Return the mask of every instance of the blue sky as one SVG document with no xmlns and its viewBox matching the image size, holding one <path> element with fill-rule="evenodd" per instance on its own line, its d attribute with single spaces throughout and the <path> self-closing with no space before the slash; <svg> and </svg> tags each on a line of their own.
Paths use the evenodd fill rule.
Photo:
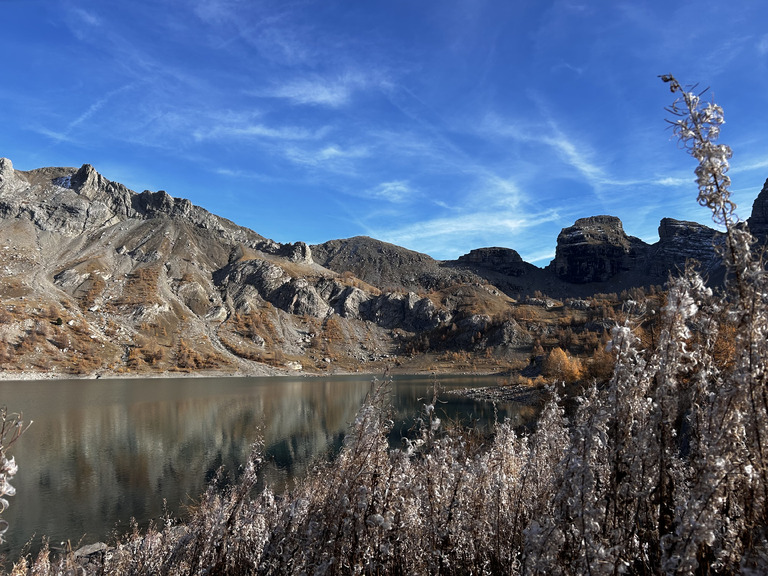
<svg viewBox="0 0 768 576">
<path fill-rule="evenodd" d="M 656 76 L 672 72 L 682 81 L 711 86 L 727 117 L 721 140 L 733 147 L 732 192 L 744 219 L 768 174 L 768 11 L 762 1 L 520 0 L 348 0 L 344 1 L 176 0 L 0 0 L 4 26 L 0 39 L 0 156 L 10 157 L 17 169 L 93 164 L 100 173 L 137 191 L 163 189 L 280 242 L 318 242 L 364 234 L 447 260 L 484 245 L 514 247 L 527 261 L 543 266 L 553 257 L 558 232 L 581 217 L 606 213 L 622 218 L 626 232 L 653 243 L 663 216 L 711 224 L 707 211 L 696 205 L 692 160 L 679 150 L 664 122 L 671 94 Z"/>
</svg>

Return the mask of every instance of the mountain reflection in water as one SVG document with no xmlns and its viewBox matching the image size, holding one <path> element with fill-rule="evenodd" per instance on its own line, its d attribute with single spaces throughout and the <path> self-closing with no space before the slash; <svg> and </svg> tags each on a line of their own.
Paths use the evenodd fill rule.
<svg viewBox="0 0 768 576">
<path fill-rule="evenodd" d="M 313 462 L 336 452 L 372 384 L 370 375 L 341 377 L 209 378 L 38 381 L 0 382 L 0 402 L 13 411 L 21 411 L 35 423 L 12 449 L 20 470 L 12 483 L 17 491 L 3 517 L 11 524 L 0 552 L 14 560 L 28 541 L 33 552 L 39 549 L 42 536 L 49 536 L 52 548 L 68 540 L 72 546 L 108 539 L 112 531 L 125 531 L 132 517 L 141 525 L 162 517 L 164 502 L 172 516 L 183 516 L 185 507 L 192 504 L 223 465 L 225 480 L 231 480 L 248 457 L 252 444 L 261 437 L 269 464 L 263 469 L 262 480 L 280 492 L 303 475 Z M 406 434 L 424 403 L 431 401 L 432 380 L 428 377 L 396 377 L 393 386 L 392 403 L 395 425 L 390 441 L 397 445 L 400 435 Z M 471 423 L 493 420 L 493 405 L 445 395 L 437 410 L 441 417 Z M 509 417 L 521 426 L 535 417 L 534 410 L 526 406 L 497 406 L 499 418 Z M 495 385 L 494 378 L 440 378 L 443 388 Z"/>
</svg>

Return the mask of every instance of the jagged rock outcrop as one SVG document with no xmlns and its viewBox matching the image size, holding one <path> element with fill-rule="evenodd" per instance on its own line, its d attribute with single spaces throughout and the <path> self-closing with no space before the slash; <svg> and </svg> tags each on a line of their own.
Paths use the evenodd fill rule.
<svg viewBox="0 0 768 576">
<path fill-rule="evenodd" d="M 439 324 L 450 320 L 450 315 L 443 311 L 438 311 L 431 299 L 424 297 L 420 298 L 413 292 L 407 294 L 393 293 L 385 294 L 367 301 L 360 309 L 361 317 L 386 328 L 400 328 L 408 331 L 421 332 L 436 328 Z"/>
<path fill-rule="evenodd" d="M 0 185 L 6 184 L 10 182 L 15 178 L 15 174 L 11 160 L 4 158 L 0 158 Z"/>
<path fill-rule="evenodd" d="M 713 229 L 698 223 L 667 218 L 662 219 L 659 228 L 659 241 L 650 245 L 637 238 L 626 235 L 620 219 L 610 216 L 599 216 L 577 220 L 574 226 L 566 228 L 559 234 L 555 260 L 551 265 L 559 277 L 566 282 L 578 284 L 612 281 L 613 289 L 652 284 L 664 284 L 671 273 L 677 273 L 683 270 L 687 262 L 696 262 L 700 271 L 715 281 L 720 279 L 720 260 L 716 253 L 715 243 L 719 241 L 719 234 Z"/>
<path fill-rule="evenodd" d="M 668 276 L 670 272 L 678 272 L 683 270 L 687 261 L 691 260 L 698 262 L 700 271 L 704 273 L 711 272 L 719 266 L 720 261 L 715 251 L 714 245 L 720 234 L 712 228 L 693 222 L 676 220 L 671 218 L 663 218 L 658 229 L 660 240 L 648 249 L 647 270 L 650 276 L 661 278 Z"/>
<path fill-rule="evenodd" d="M 487 346 L 495 347 L 496 346 L 512 348 L 524 348 L 533 344 L 534 338 L 528 331 L 524 329 L 514 320 L 507 320 L 500 325 L 489 332 L 486 342 Z"/>
<path fill-rule="evenodd" d="M 757 237 L 762 244 L 768 243 L 768 179 L 753 203 L 751 216 L 747 220 L 750 231 Z"/>
<path fill-rule="evenodd" d="M 644 243 L 636 238 L 627 236 L 618 217 L 602 215 L 577 220 L 573 226 L 563 229 L 557 239 L 556 255 L 551 265 L 558 277 L 567 282 L 576 283 L 606 282 L 621 271 L 629 270 L 635 267 L 638 256 L 638 249 L 642 250 Z"/>
<path fill-rule="evenodd" d="M 77 236 L 130 220 L 175 219 L 218 234 L 227 242 L 238 242 L 267 251 L 283 249 L 280 245 L 192 204 L 189 200 L 173 198 L 164 191 L 135 193 L 121 184 L 110 181 L 98 173 L 93 166 L 86 164 L 79 168 L 45 168 L 24 172 L 14 171 L 9 160 L 4 159 L 3 179 L 13 182 L 12 187 L 6 182 L 0 190 L 0 218 L 29 218 L 40 230 L 70 236 Z M 23 195 L 16 193 L 21 189 L 25 190 Z"/>
</svg>

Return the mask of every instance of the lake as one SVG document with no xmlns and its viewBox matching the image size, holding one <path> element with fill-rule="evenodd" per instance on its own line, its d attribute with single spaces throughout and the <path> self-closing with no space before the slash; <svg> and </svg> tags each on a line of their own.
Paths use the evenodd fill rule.
<svg viewBox="0 0 768 576">
<path fill-rule="evenodd" d="M 269 462 L 262 474 L 262 481 L 281 492 L 319 458 L 333 457 L 371 386 L 372 376 L 328 377 L 211 378 L 63 380 L 0 382 L 0 403 L 35 423 L 11 449 L 20 470 L 12 482 L 17 491 L 3 517 L 11 524 L 0 552 L 14 560 L 28 541 L 36 552 L 44 535 L 50 538 L 52 548 L 70 540 L 72 547 L 109 539 L 114 532 L 125 532 L 132 517 L 142 526 L 161 517 L 165 505 L 173 517 L 183 517 L 186 506 L 193 504 L 222 465 L 230 478 L 246 460 L 253 442 L 262 437 Z M 395 426 L 390 442 L 397 445 L 399 435 L 406 433 L 424 403 L 431 401 L 432 377 L 395 376 L 392 388 L 392 403 Z M 437 408 L 439 417 L 483 426 L 494 419 L 494 405 L 445 394 Z M 536 416 L 530 406 L 509 404 L 496 406 L 500 420 L 509 416 L 518 426 L 527 424 Z M 442 389 L 495 385 L 495 377 L 439 377 Z"/>
</svg>

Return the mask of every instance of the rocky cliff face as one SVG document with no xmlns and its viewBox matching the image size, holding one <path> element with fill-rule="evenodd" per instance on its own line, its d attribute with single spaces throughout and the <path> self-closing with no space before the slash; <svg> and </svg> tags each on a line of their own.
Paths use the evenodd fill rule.
<svg viewBox="0 0 768 576">
<path fill-rule="evenodd" d="M 688 261 L 694 262 L 704 274 L 716 276 L 720 262 L 713 247 L 718 240 L 718 234 L 714 229 L 692 222 L 663 218 L 659 227 L 659 242 L 650 245 L 637 238 L 627 236 L 619 219 L 611 216 L 599 216 L 577 220 L 573 226 L 563 229 L 558 238 L 556 256 L 550 267 L 563 281 L 575 284 L 598 283 L 610 283 L 613 289 L 665 283 L 670 273 L 682 271 Z"/>
<path fill-rule="evenodd" d="M 713 229 L 694 222 L 663 218 L 658 229 L 660 239 L 658 243 L 648 247 L 645 269 L 648 275 L 657 278 L 663 278 L 671 272 L 683 271 L 686 261 L 697 261 L 700 270 L 705 274 L 712 273 L 719 267 L 720 263 L 714 247 L 719 240 L 720 234 Z"/>
<path fill-rule="evenodd" d="M 605 282 L 617 275 L 619 272 L 629 270 L 635 267 L 642 245 L 639 239 L 627 236 L 619 219 L 612 216 L 595 216 L 577 220 L 573 226 L 563 229 L 557 239 L 556 257 L 551 265 L 558 277 L 567 282 L 576 283 Z"/>
<path fill-rule="evenodd" d="M 764 244 L 768 242 L 768 181 L 767 179 L 761 191 L 756 198 L 753 204 L 751 216 L 747 220 L 750 231 Z"/>
</svg>

